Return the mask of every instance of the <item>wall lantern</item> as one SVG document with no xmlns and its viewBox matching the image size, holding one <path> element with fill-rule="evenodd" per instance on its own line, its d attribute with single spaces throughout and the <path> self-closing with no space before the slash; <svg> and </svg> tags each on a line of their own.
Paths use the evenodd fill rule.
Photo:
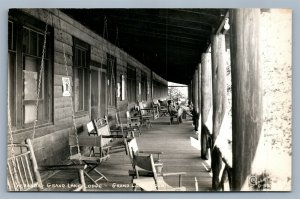
<svg viewBox="0 0 300 199">
<path fill-rule="evenodd" d="M 229 30 L 230 26 L 229 23 L 229 19 L 227 16 L 225 19 L 224 29 L 227 30 L 225 31 Z"/>
</svg>

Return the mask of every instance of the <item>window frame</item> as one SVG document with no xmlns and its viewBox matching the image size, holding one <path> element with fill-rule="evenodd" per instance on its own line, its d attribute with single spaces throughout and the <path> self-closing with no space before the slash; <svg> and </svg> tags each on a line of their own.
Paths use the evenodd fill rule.
<svg viewBox="0 0 300 199">
<path fill-rule="evenodd" d="M 147 73 L 143 71 L 141 71 L 141 100 L 143 101 L 147 101 L 148 95 L 148 84 L 147 77 Z"/>
<path fill-rule="evenodd" d="M 72 87 L 73 93 L 73 105 L 75 116 L 80 116 L 84 115 L 89 114 L 90 108 L 90 60 L 91 54 L 90 45 L 87 43 L 73 36 L 73 89 Z M 79 97 L 76 88 L 75 90 L 76 82 L 76 74 L 78 75 L 81 70 L 82 80 L 79 84 L 81 83 L 83 84 L 78 86 L 82 88 L 82 89 L 80 93 L 81 97 L 82 97 L 82 102 L 79 101 L 81 108 L 82 109 L 76 110 L 76 101 L 78 96 L 78 101 L 79 99 L 80 101 L 80 95 Z M 80 51 L 80 61 L 78 55 Z M 79 64 L 77 63 L 82 62 Z M 85 55 L 84 59 L 83 58 Z"/>
<path fill-rule="evenodd" d="M 128 103 L 135 103 L 137 100 L 137 91 L 136 87 L 137 77 L 137 73 L 136 68 L 128 64 L 127 67 L 127 95 Z M 134 99 L 131 98 L 133 97 Z"/>
<path fill-rule="evenodd" d="M 12 33 L 8 32 L 9 35 L 13 35 L 11 43 L 15 46 L 12 48 L 8 45 L 8 54 L 9 58 L 12 53 L 14 53 L 14 66 L 8 64 L 9 77 L 14 78 L 8 80 L 14 82 L 13 88 L 8 85 L 10 95 L 14 96 L 14 102 L 9 102 L 10 106 L 9 105 L 12 128 L 13 131 L 18 131 L 24 129 L 33 128 L 34 121 L 25 123 L 25 105 L 27 100 L 24 97 L 24 73 L 26 65 L 25 64 L 25 58 L 30 57 L 34 60 L 38 61 L 37 65 L 37 74 L 40 70 L 40 64 L 42 57 L 41 53 L 38 53 L 39 45 L 38 41 L 39 37 L 37 35 L 36 48 L 36 54 L 23 52 L 23 38 L 25 34 L 25 28 L 42 37 L 42 44 L 44 41 L 44 33 L 46 24 L 41 21 L 16 10 L 10 10 L 8 22 L 13 24 Z M 43 113 L 42 120 L 38 120 L 36 127 L 41 127 L 47 125 L 52 125 L 54 121 L 53 112 L 54 95 L 53 90 L 54 82 L 53 84 L 54 56 L 54 29 L 48 24 L 46 53 L 45 57 L 44 74 L 47 73 L 47 77 L 45 74 L 43 79 L 44 83 L 42 88 L 43 94 L 43 99 L 40 99 L 44 104 L 42 108 L 44 112 Z M 36 99 L 31 102 L 35 105 Z M 38 81 L 36 85 L 38 86 Z"/>
</svg>

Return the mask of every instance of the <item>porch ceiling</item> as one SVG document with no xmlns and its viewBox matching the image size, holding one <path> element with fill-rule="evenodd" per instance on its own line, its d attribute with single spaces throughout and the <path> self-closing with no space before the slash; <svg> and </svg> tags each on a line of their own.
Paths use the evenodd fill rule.
<svg viewBox="0 0 300 199">
<path fill-rule="evenodd" d="M 104 37 L 122 49 L 158 74 L 162 77 L 169 81 L 186 84 L 189 84 L 195 68 L 200 61 L 201 57 L 201 53 L 205 52 L 210 42 L 210 37 L 213 32 L 217 31 L 221 24 L 228 9 L 60 9 L 65 13 L 97 33 L 102 36 L 104 27 L 104 19 L 106 16 L 108 34 Z M 117 28 L 118 30 L 118 39 L 116 44 L 116 42 Z"/>
</svg>

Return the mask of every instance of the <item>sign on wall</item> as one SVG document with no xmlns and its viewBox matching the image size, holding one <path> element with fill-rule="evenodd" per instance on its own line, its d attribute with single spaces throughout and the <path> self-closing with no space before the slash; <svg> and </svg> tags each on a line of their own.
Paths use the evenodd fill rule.
<svg viewBox="0 0 300 199">
<path fill-rule="evenodd" d="M 139 81 L 138 86 L 139 95 L 141 95 L 141 81 L 140 83 Z"/>
<path fill-rule="evenodd" d="M 71 87 L 70 78 L 68 77 L 62 77 L 63 89 L 63 96 L 71 96 Z"/>
<path fill-rule="evenodd" d="M 123 75 L 121 75 L 121 100 L 125 100 L 125 76 Z"/>
<path fill-rule="evenodd" d="M 120 95 L 120 86 L 121 88 L 119 81 L 117 84 L 117 96 L 119 99 Z"/>
</svg>

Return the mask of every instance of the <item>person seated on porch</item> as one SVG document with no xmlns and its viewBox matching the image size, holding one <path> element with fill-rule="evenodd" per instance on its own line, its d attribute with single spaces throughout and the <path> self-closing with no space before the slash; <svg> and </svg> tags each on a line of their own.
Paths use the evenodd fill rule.
<svg viewBox="0 0 300 199">
<path fill-rule="evenodd" d="M 180 106 L 176 105 L 173 100 L 168 100 L 168 110 L 171 117 L 178 117 L 179 124 L 180 123 L 182 123 L 182 115 L 185 110 Z"/>
<path fill-rule="evenodd" d="M 168 106 L 169 112 L 175 116 L 181 117 L 183 115 L 181 114 L 186 114 L 192 117 L 193 116 L 191 111 L 189 107 L 182 105 L 177 104 L 179 103 L 174 103 L 174 101 L 172 100 L 168 100 Z"/>
</svg>

